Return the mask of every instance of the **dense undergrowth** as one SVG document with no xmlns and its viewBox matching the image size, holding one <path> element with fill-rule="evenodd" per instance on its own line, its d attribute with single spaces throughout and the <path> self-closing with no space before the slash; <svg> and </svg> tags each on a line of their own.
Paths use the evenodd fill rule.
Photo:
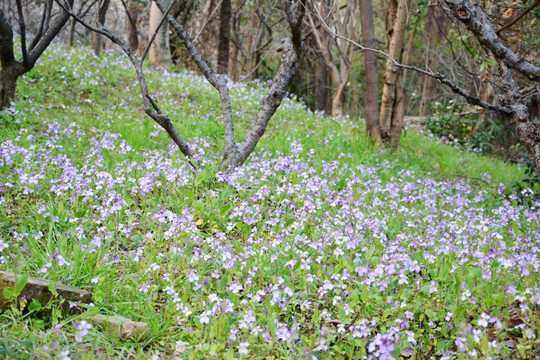
<svg viewBox="0 0 540 360">
<path fill-rule="evenodd" d="M 216 173 L 223 139 L 217 94 L 196 73 L 147 71 L 152 91 L 206 166 L 195 172 L 161 130 L 141 113 L 137 83 L 126 60 L 106 53 L 99 60 L 85 50 L 52 48 L 39 65 L 19 82 L 17 105 L 4 114 L 0 130 L 0 269 L 39 277 L 90 290 L 95 305 L 79 316 L 60 315 L 57 302 L 51 303 L 46 317 L 37 317 L 38 305 L 23 314 L 15 308 L 0 315 L 0 358 L 105 358 L 170 359 L 178 340 L 188 343 L 182 358 L 353 359 L 389 359 L 407 356 L 418 359 L 534 358 L 538 353 L 540 291 L 538 287 L 540 222 L 539 203 L 527 202 L 528 190 L 513 195 L 509 183 L 524 176 L 521 168 L 472 153 L 467 153 L 411 132 L 405 133 L 400 150 L 392 153 L 366 140 L 362 124 L 352 119 L 331 119 L 314 114 L 290 98 L 280 107 L 259 147 L 244 166 L 229 174 Z M 99 311 L 149 323 L 152 335 L 138 342 L 117 340 L 86 324 L 89 316 Z M 262 93 L 260 84 L 238 83 L 232 89 L 237 127 L 245 129 Z"/>
</svg>

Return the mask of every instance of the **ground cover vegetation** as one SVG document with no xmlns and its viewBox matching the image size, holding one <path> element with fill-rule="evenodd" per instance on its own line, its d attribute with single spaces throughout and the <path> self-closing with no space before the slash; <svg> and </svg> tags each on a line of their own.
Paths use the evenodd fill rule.
<svg viewBox="0 0 540 360">
<path fill-rule="evenodd" d="M 94 303 L 79 315 L 60 314 L 58 300 L 42 308 L 35 303 L 22 312 L 23 303 L 0 315 L 0 356 L 8 358 L 104 358 L 169 359 L 182 340 L 180 358 L 215 358 L 420 359 L 535 358 L 539 353 L 539 265 L 540 212 L 529 188 L 514 193 L 511 183 L 525 174 L 522 168 L 464 150 L 412 131 L 405 132 L 395 153 L 369 140 L 362 123 L 347 117 L 332 119 L 311 111 L 292 97 L 284 100 L 248 162 L 228 173 L 217 172 L 224 143 L 219 97 L 205 80 L 192 71 L 144 69 L 150 89 L 205 167 L 194 170 L 163 130 L 138 111 L 140 100 L 136 79 L 127 59 L 104 51 L 99 58 L 85 48 L 70 48 L 50 47 L 18 86 L 18 102 L 3 112 L 0 139 L 0 270 L 28 274 L 92 291 Z M 90 325 L 89 316 L 97 312 L 149 323 L 151 335 L 139 341 L 119 341 Z M 267 84 L 257 81 L 228 83 L 240 134 L 247 128 Z"/>
</svg>

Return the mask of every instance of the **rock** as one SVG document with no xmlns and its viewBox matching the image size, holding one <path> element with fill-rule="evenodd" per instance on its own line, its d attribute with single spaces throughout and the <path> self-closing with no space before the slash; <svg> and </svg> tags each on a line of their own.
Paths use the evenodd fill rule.
<svg viewBox="0 0 540 360">
<path fill-rule="evenodd" d="M 175 350 L 173 354 L 173 359 L 176 360 L 180 359 L 180 355 L 184 354 L 188 349 L 190 345 L 189 344 L 189 343 L 182 341 L 177 341 L 175 346 Z"/>
<path fill-rule="evenodd" d="M 404 357 L 405 358 L 409 358 L 415 355 L 416 355 L 416 351 L 414 347 L 410 344 L 407 345 L 407 346 L 403 348 L 400 352 L 400 355 Z"/>
<path fill-rule="evenodd" d="M 111 316 L 98 314 L 90 317 L 90 321 L 94 324 L 93 325 L 105 331 L 109 336 L 125 340 L 139 340 L 147 337 L 150 335 L 148 323 L 142 322 L 136 322 L 120 316 Z"/>
<path fill-rule="evenodd" d="M 499 343 L 499 350 L 504 346 L 509 347 L 507 348 L 512 349 L 516 347 L 516 345 L 515 341 L 511 340 L 507 340 Z"/>
<path fill-rule="evenodd" d="M 37 300 L 42 306 L 46 306 L 56 296 L 48 289 L 52 281 L 38 278 L 28 277 L 27 281 L 17 298 L 20 303 L 26 308 L 33 300 Z M 91 294 L 84 290 L 54 282 L 54 289 L 58 297 L 65 299 L 71 302 L 89 304 L 92 302 Z M 13 299 L 4 297 L 4 288 L 14 288 L 17 280 L 22 275 L 9 272 L 0 271 L 0 310 L 4 311 L 9 309 L 13 303 Z M 67 301 L 62 304 L 62 310 L 70 314 L 81 313 L 82 309 L 76 306 L 72 307 Z"/>
</svg>

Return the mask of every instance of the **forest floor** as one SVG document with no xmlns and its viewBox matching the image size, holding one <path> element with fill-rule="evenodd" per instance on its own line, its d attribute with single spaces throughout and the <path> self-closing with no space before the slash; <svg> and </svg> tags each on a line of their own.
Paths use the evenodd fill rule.
<svg viewBox="0 0 540 360">
<path fill-rule="evenodd" d="M 100 59 L 81 49 L 51 48 L 34 70 L 20 79 L 17 104 L 0 118 L 0 269 L 69 285 L 92 292 L 93 303 L 80 314 L 61 313 L 59 299 L 46 305 L 15 306 L 0 314 L 0 358 L 19 359 L 165 359 L 176 358 L 273 359 L 479 359 L 512 358 L 533 359 L 539 357 L 540 300 L 539 279 L 540 205 L 527 200 L 528 193 L 513 194 L 511 184 L 524 175 L 518 166 L 445 145 L 426 135 L 407 130 L 396 153 L 368 141 L 361 122 L 354 119 L 332 119 L 314 114 L 293 98 L 283 102 L 258 147 L 244 166 L 229 174 L 217 173 L 223 141 L 217 93 L 198 75 L 190 72 L 147 70 L 151 91 L 193 148 L 205 169 L 194 171 L 164 132 L 143 115 L 135 76 L 126 59 L 105 52 Z M 265 88 L 255 83 L 232 84 L 233 107 L 238 134 L 246 127 Z M 147 323 L 150 331 L 140 339 L 117 339 L 91 324 L 90 317 L 98 313 Z M 9 288 L 3 296 L 15 296 Z"/>
</svg>

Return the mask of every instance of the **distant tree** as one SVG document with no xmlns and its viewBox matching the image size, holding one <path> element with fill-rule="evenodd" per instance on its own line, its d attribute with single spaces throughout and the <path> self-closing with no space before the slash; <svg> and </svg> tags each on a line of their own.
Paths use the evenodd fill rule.
<svg viewBox="0 0 540 360">
<path fill-rule="evenodd" d="M 229 55 L 230 46 L 231 30 L 231 21 L 232 17 L 231 0 L 222 0 L 220 8 L 219 42 L 218 43 L 217 68 L 217 73 L 228 75 Z"/>
<path fill-rule="evenodd" d="M 378 106 L 379 92 L 379 83 L 376 60 L 376 53 L 369 51 L 363 52 L 364 61 L 366 88 L 364 106 L 364 117 L 366 124 L 366 131 L 370 137 L 378 138 L 380 131 Z M 359 0 L 362 35 L 362 40 L 364 45 L 369 48 L 375 48 L 375 37 L 372 0 Z"/>
<path fill-rule="evenodd" d="M 172 63 L 169 41 L 169 25 L 167 21 L 161 22 L 163 14 L 157 5 L 155 1 L 152 1 L 150 10 L 149 29 L 149 39 L 153 36 L 156 38 L 151 43 L 148 55 L 149 55 L 149 62 L 153 65 L 168 68 Z M 168 1 L 169 4 L 172 1 Z"/>
<path fill-rule="evenodd" d="M 15 95 L 17 79 L 22 75 L 28 72 L 33 68 L 37 61 L 69 19 L 69 14 L 61 9 L 55 17 L 53 10 L 54 3 L 52 0 L 44 2 L 42 9 L 41 20 L 37 32 L 30 43 L 27 46 L 26 29 L 26 24 L 21 0 L 15 0 L 18 18 L 18 28 L 21 45 L 22 58 L 18 60 L 15 58 L 14 47 L 14 31 L 11 23 L 0 8 L 0 60 L 1 64 L 0 73 L 0 110 L 7 108 L 14 99 Z M 66 0 L 69 6 L 73 5 L 73 0 Z"/>
<path fill-rule="evenodd" d="M 531 62 L 531 60 L 518 55 L 506 45 L 499 35 L 502 28 L 497 31 L 489 18 L 477 2 L 468 0 L 444 0 L 454 17 L 468 29 L 485 50 L 489 52 L 498 65 L 498 74 L 493 76 L 495 88 L 499 104 L 490 103 L 466 91 L 446 76 L 438 72 L 427 69 L 426 70 L 400 63 L 399 58 L 399 46 L 390 47 L 389 53 L 362 45 L 338 33 L 327 25 L 321 17 L 319 19 L 327 31 L 336 37 L 354 44 L 358 48 L 363 51 L 372 51 L 387 58 L 387 71 L 392 68 L 408 69 L 432 77 L 455 93 L 464 98 L 468 103 L 499 114 L 510 121 L 519 139 L 534 159 L 538 175 L 540 176 L 540 131 L 533 121 L 531 121 L 529 110 L 524 102 L 521 90 L 514 78 L 516 74 L 526 77 L 529 81 L 540 82 L 540 67 Z M 401 18 L 396 15 L 394 24 Z M 385 129 L 381 128 L 381 135 L 384 136 Z M 387 117 L 381 112 L 381 120 Z M 398 3 L 396 14 L 400 12 Z M 392 31 L 400 31 L 399 26 Z M 385 101 L 383 89 L 383 105 Z M 401 3 L 405 0 L 397 0 Z M 385 83 L 389 81 L 385 77 Z"/>
<path fill-rule="evenodd" d="M 339 6 L 332 2 L 324 1 L 318 4 L 312 3 L 315 10 L 307 12 L 307 24 L 310 30 L 309 35 L 313 36 L 324 65 L 328 68 L 333 89 L 331 113 L 334 118 L 343 114 L 343 96 L 349 82 L 353 52 L 353 46 L 348 42 L 342 40 L 330 35 L 316 20 L 315 14 L 324 17 L 329 26 L 336 29 L 340 34 L 349 38 L 354 39 L 356 34 L 356 25 L 357 23 L 355 13 L 356 1 L 351 1 L 343 6 Z"/>
<path fill-rule="evenodd" d="M 97 11 L 95 17 L 95 27 L 99 24 L 105 24 L 106 17 L 110 2 L 110 0 L 99 0 L 97 3 Z M 91 38 L 91 45 L 92 49 L 96 55 L 100 55 L 103 45 L 102 36 L 94 32 Z"/>
</svg>

